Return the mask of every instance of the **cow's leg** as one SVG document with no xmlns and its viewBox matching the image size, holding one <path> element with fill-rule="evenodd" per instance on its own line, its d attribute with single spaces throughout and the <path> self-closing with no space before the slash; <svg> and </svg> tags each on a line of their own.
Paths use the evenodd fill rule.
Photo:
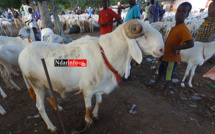
<svg viewBox="0 0 215 134">
<path fill-rule="evenodd" d="M 99 106 L 102 102 L 102 95 L 100 94 L 96 94 L 96 104 L 94 109 L 92 113 L 93 113 L 93 118 L 98 120 L 98 114 Z"/>
<path fill-rule="evenodd" d="M 189 81 L 188 83 L 190 88 L 193 88 L 192 82 L 193 76 L 194 76 L 197 65 L 196 65 L 192 67 Z"/>
<path fill-rule="evenodd" d="M 4 66 L 7 68 L 5 68 L 7 72 L 6 75 L 7 73 L 7 77 L 9 81 L 12 85 L 12 86 L 18 90 L 21 90 L 21 88 L 17 85 L 16 84 L 11 78 L 11 73 L 12 67 L 8 65 L 9 66 Z"/>
<path fill-rule="evenodd" d="M 1 87 L 0 88 L 0 92 L 3 98 L 6 98 L 7 96 L 4 91 L 3 91 Z"/>
<path fill-rule="evenodd" d="M 21 90 L 19 86 L 17 86 L 13 80 L 11 78 L 11 74 L 12 66 L 4 62 L 0 63 L 2 64 L 1 69 L 3 72 L 3 78 L 8 87 L 15 88 L 18 90 Z"/>
<path fill-rule="evenodd" d="M 93 123 L 91 117 L 90 116 L 90 112 L 92 104 L 91 103 L 92 95 L 90 95 L 87 93 L 83 93 L 84 95 L 85 104 L 86 110 L 85 116 L 85 120 L 87 124 L 87 126 L 88 126 Z"/>
<path fill-rule="evenodd" d="M 0 114 L 5 115 L 6 113 L 6 112 L 0 104 Z"/>
<path fill-rule="evenodd" d="M 11 73 L 16 76 L 20 76 L 20 74 L 13 69 L 12 68 Z"/>
<path fill-rule="evenodd" d="M 36 95 L 36 107 L 37 107 L 39 112 L 41 116 L 45 122 L 47 126 L 47 127 L 51 132 L 55 132 L 57 128 L 54 126 L 47 115 L 46 111 L 45 110 L 44 102 L 45 96 L 45 87 L 39 88 L 34 87 L 32 88 L 36 90 L 34 90 Z"/>
<path fill-rule="evenodd" d="M 191 69 L 193 65 L 188 62 L 187 68 L 186 69 L 185 74 L 181 82 L 181 87 L 185 87 L 185 86 L 184 82 L 186 78 L 189 74 L 190 70 Z"/>
<path fill-rule="evenodd" d="M 7 88 L 9 88 L 13 89 L 14 88 L 10 82 L 9 81 L 7 77 L 7 75 L 8 77 L 7 72 L 4 67 L 2 68 L 1 69 L 1 75 L 3 79 L 7 86 Z"/>
<path fill-rule="evenodd" d="M 31 98 L 34 103 L 36 97 L 34 91 L 31 86 L 29 82 L 28 81 L 24 75 L 23 78 L 27 87 Z"/>
<path fill-rule="evenodd" d="M 53 96 L 51 93 L 51 90 L 50 89 L 46 89 L 46 95 L 47 99 L 54 108 L 56 111 L 57 109 L 56 104 L 55 104 Z M 60 111 L 64 110 L 63 109 L 62 107 L 58 105 L 59 112 Z"/>
</svg>

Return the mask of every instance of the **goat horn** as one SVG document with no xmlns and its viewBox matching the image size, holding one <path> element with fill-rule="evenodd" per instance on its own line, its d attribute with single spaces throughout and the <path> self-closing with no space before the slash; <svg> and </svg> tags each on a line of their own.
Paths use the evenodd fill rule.
<svg viewBox="0 0 215 134">
<path fill-rule="evenodd" d="M 125 33 L 128 38 L 133 39 L 137 38 L 138 37 L 143 33 L 143 29 L 142 25 L 137 21 L 139 20 L 134 19 L 129 21 L 125 24 L 124 29 Z"/>
</svg>

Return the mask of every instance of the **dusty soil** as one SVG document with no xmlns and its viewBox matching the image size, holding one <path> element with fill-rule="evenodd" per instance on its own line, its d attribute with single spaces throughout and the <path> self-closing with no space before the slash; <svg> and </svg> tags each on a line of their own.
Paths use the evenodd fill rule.
<svg viewBox="0 0 215 134">
<path fill-rule="evenodd" d="M 197 68 L 193 81 L 194 88 L 189 88 L 186 81 L 186 88 L 181 88 L 179 83 L 174 83 L 171 87 L 171 95 L 165 98 L 155 96 L 152 92 L 152 88 L 145 86 L 149 81 L 155 78 L 158 65 L 158 63 L 154 69 L 155 61 L 152 56 L 146 56 L 140 66 L 132 66 L 131 80 L 121 81 L 118 88 L 108 95 L 103 95 L 103 102 L 100 108 L 99 113 L 100 118 L 86 131 L 83 133 L 90 134 L 136 134 L 140 133 L 149 134 L 213 134 L 215 131 L 214 126 L 215 112 L 210 109 L 210 107 L 215 105 L 215 89 L 209 87 L 209 83 L 215 83 L 212 81 L 201 76 L 214 66 L 215 58 L 213 58 L 208 61 L 202 66 Z M 34 116 L 39 114 L 34 102 L 31 99 L 23 80 L 21 76 L 17 77 L 13 76 L 13 80 L 21 87 L 22 91 L 17 91 L 13 89 L 8 89 L 2 79 L 0 79 L 0 85 L 9 97 L 5 99 L 0 98 L 0 103 L 8 113 L 4 116 L 0 115 L 0 134 L 48 134 L 50 133 L 41 117 L 26 119 L 30 116 Z M 85 109 L 83 95 L 81 94 L 74 96 L 75 92 L 71 92 L 66 100 L 62 100 L 57 92 L 56 94 L 59 103 L 64 109 L 61 113 L 67 134 L 71 134 L 75 130 L 80 130 L 84 128 L 85 123 L 84 119 Z M 61 126 L 56 112 L 47 101 L 45 103 L 47 114 L 54 125 L 59 129 L 58 133 L 63 134 Z M 181 80 L 186 68 L 186 63 L 182 63 L 177 66 L 175 74 L 176 79 Z M 76 39 L 86 35 L 99 36 L 99 30 L 93 33 L 89 33 L 66 35 L 69 37 Z M 135 114 L 130 114 L 129 111 L 132 107 L 132 103 L 136 105 Z M 200 100 L 191 99 L 193 95 L 200 97 Z M 92 99 L 93 105 L 95 104 L 95 98 Z M 147 58 L 153 59 L 149 62 Z M 162 83 L 159 87 L 162 88 Z"/>
</svg>

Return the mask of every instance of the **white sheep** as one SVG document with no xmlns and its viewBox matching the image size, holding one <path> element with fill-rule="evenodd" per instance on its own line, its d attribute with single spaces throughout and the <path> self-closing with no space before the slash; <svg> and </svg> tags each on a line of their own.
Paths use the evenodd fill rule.
<svg viewBox="0 0 215 134">
<path fill-rule="evenodd" d="M 11 23 L 8 21 L 2 21 L 0 24 L 2 28 L 6 29 L 10 32 L 10 36 L 12 36 L 12 23 Z M 6 33 L 6 35 L 7 35 L 7 34 Z"/>
<path fill-rule="evenodd" d="M 49 28 L 43 28 L 41 31 L 41 41 L 43 41 L 47 40 L 47 39 L 50 35 L 54 34 L 53 30 Z"/>
<path fill-rule="evenodd" d="M 3 27 L 2 24 L 0 24 L 0 35 L 6 35 L 7 37 L 7 32 L 6 31 Z M 0 22 L 1 23 L 1 20 Z"/>
<path fill-rule="evenodd" d="M 64 40 L 62 36 L 56 34 L 52 34 L 45 40 L 44 41 L 56 43 L 64 43 Z"/>
<path fill-rule="evenodd" d="M 13 68 L 19 68 L 18 63 L 18 57 L 20 53 L 25 47 L 25 46 L 29 45 L 30 42 L 24 41 L 18 37 L 7 37 L 6 40 L 0 40 L 0 69 L 1 75 L 3 79 L 9 88 L 16 88 L 17 90 L 21 90 L 19 86 L 17 86 L 13 80 L 11 78 L 11 72 Z M 25 38 L 27 38 L 32 37 L 30 38 L 33 42 L 34 40 L 33 30 L 29 27 L 25 26 L 27 27 L 22 28 L 19 33 L 19 36 L 24 39 Z M 64 42 L 63 38 L 62 37 L 58 35 L 53 34 L 47 38 L 47 41 L 50 42 L 60 43 Z M 5 37 L 0 36 L 0 39 Z M 48 31 L 47 29 L 46 31 Z M 11 41 L 8 41 L 9 40 Z"/>
<path fill-rule="evenodd" d="M 41 59 L 45 58 L 48 70 L 52 83 L 53 90 L 61 94 L 62 98 L 66 92 L 78 90 L 83 93 L 86 109 L 85 120 L 88 125 L 93 122 L 90 117 L 91 99 L 94 94 L 96 95 L 96 105 L 92 113 L 94 117 L 98 117 L 98 110 L 102 100 L 102 94 L 104 93 L 109 94 L 117 86 L 116 75 L 108 69 L 108 68 L 105 64 L 101 54 L 101 46 L 105 53 L 108 60 L 114 69 L 117 70 L 119 75 L 126 78 L 130 75 L 130 62 L 132 57 L 139 65 L 142 61 L 143 55 L 151 55 L 155 57 L 160 57 L 163 53 L 164 45 L 162 37 L 160 33 L 152 27 L 141 20 L 134 19 L 117 27 L 113 32 L 99 37 L 93 37 L 85 36 L 66 45 L 62 45 L 53 43 L 39 42 L 35 42 L 25 48 L 21 53 L 18 60 L 20 68 L 29 91 L 33 90 L 36 95 L 36 105 L 49 130 L 53 132 L 56 131 L 56 127 L 52 123 L 48 117 L 45 110 L 44 101 L 45 97 L 52 98 L 46 77 L 42 65 Z M 87 59 L 87 67 L 75 67 L 71 68 L 59 67 L 54 67 L 54 59 Z"/>
<path fill-rule="evenodd" d="M 160 31 L 162 27 L 163 27 L 165 23 L 163 22 L 154 22 L 156 23 L 151 23 L 152 27 L 153 27 L 157 30 Z"/>
<path fill-rule="evenodd" d="M 181 52 L 180 53 L 182 62 L 186 62 L 188 63 L 185 74 L 182 80 L 181 85 L 182 87 L 186 87 L 185 86 L 184 82 L 186 78 L 189 74 L 190 70 L 191 71 L 190 78 L 188 83 L 191 88 L 193 87 L 192 83 L 192 79 L 195 73 L 195 70 L 198 65 L 203 65 L 204 63 L 205 62 L 215 54 L 215 41 L 209 43 L 197 42 L 198 41 L 194 42 L 194 47 L 185 50 L 181 50 Z"/>
<path fill-rule="evenodd" d="M 15 74 L 16 75 L 20 75 L 13 70 L 12 71 L 13 67 L 15 69 L 19 68 L 18 63 L 18 57 L 20 53 L 24 48 L 27 44 L 28 46 L 30 42 L 29 42 L 18 37 L 10 37 L 0 36 L 0 69 L 1 75 L 7 86 L 7 87 L 12 88 L 16 88 L 17 90 L 21 90 L 19 86 L 17 86 L 13 80 L 11 78 L 11 72 Z M 29 27 L 24 27 L 24 28 L 20 30 L 19 35 L 21 37 L 24 39 L 25 38 L 29 38 L 32 40 L 34 40 L 33 30 Z M 59 43 L 63 42 L 63 38 L 61 36 L 53 34 L 48 39 L 49 42 L 54 42 Z M 2 89 L 0 91 L 3 97 L 5 98 L 6 96 Z M 3 111 L 2 113 L 4 113 Z"/>
<path fill-rule="evenodd" d="M 11 76 L 8 74 L 11 74 L 11 71 L 12 71 L 13 74 L 18 75 L 15 70 L 11 70 L 12 69 L 13 69 L 14 60 L 10 58 L 16 58 L 18 61 L 18 55 L 16 55 L 16 52 L 14 53 L 15 50 L 14 49 L 25 46 L 25 45 L 29 45 L 29 42 L 18 37 L 14 37 L 0 36 L 0 68 L 0 72 L 3 79 L 7 85 L 7 86 L 11 88 L 15 87 L 19 87 L 11 80 Z M 16 88 L 19 90 L 20 90 L 20 88 Z M 16 64 L 18 64 L 17 61 Z M 5 45 L 6 44 L 8 45 Z M 16 70 L 16 67 L 15 68 Z"/>
<path fill-rule="evenodd" d="M 20 75 L 13 70 L 19 69 L 18 62 L 18 58 L 20 53 L 24 48 L 26 45 L 30 45 L 29 43 L 31 42 L 24 40 L 18 37 L 10 37 L 0 36 L 0 69 L 1 75 L 6 84 L 8 88 L 17 88 L 15 89 L 20 90 L 22 89 L 18 86 L 16 84 L 11 78 L 11 72 L 16 75 Z M 20 30 L 19 36 L 23 38 L 27 38 L 34 36 L 31 33 L 34 31 L 29 27 L 24 27 L 24 28 Z M 53 34 L 49 37 L 48 37 L 47 41 L 59 43 L 64 42 L 62 37 L 58 35 Z M 8 96 L 4 93 L 4 92 L 0 86 L 0 92 L 4 99 L 5 98 Z M 2 115 L 6 114 L 6 112 L 0 104 L 0 112 Z M 34 38 L 30 39 L 33 40 L 34 40 Z"/>
<path fill-rule="evenodd" d="M 29 45 L 27 44 L 31 43 L 26 40 L 24 40 L 19 37 L 14 37 L 0 36 L 0 45 L 4 45 L 5 44 L 10 45 L 14 45 L 18 46 Z"/>
<path fill-rule="evenodd" d="M 30 44 L 25 40 L 22 40 L 22 39 L 18 37 L 14 37 L 0 36 L 0 55 L 5 59 L 9 59 L 9 60 L 13 65 L 13 60 L 10 60 L 11 56 L 10 55 L 8 56 L 9 53 L 11 53 L 11 51 L 5 51 L 4 47 L 3 47 L 4 45 L 2 44 L 9 44 L 6 46 L 12 45 L 16 45 L 16 47 Z M 13 81 L 11 82 L 10 83 L 11 79 L 9 81 L 9 78 L 11 78 L 6 75 L 11 73 L 10 72 L 8 73 L 7 69 L 5 69 L 3 65 L 0 62 L 0 69 L 1 75 L 3 79 L 7 85 L 8 86 L 12 88 L 12 83 L 16 85 Z M 6 112 L 0 104 L 0 112 L 2 115 L 6 114 Z M 6 98 L 7 96 L 4 92 L 0 86 L 0 91 L 2 96 L 4 97 L 2 98 Z M 18 61 L 18 56 L 16 57 L 17 59 Z M 12 72 L 14 71 L 12 70 L 11 70 Z"/>
<path fill-rule="evenodd" d="M 22 28 L 19 32 L 18 36 L 23 39 L 25 39 L 25 38 L 29 39 L 29 42 L 34 41 L 35 41 L 35 38 L 33 29 L 28 26 L 26 26 Z M 6 42 L 5 44 L 7 44 Z"/>
<path fill-rule="evenodd" d="M 12 71 L 13 67 L 18 68 L 18 57 L 20 53 L 24 48 L 26 46 L 19 46 L 5 45 L 1 45 L 0 48 L 0 63 L 3 67 L 5 69 L 1 69 L 1 75 L 3 79 L 7 85 L 7 86 L 11 88 L 15 87 L 17 90 L 21 90 L 19 86 L 17 86 L 13 80 L 11 78 L 11 69 Z"/>
<path fill-rule="evenodd" d="M 45 28 L 41 30 L 41 41 L 44 41 L 56 43 L 64 43 L 64 40 L 62 36 L 55 34 L 54 33 L 52 29 L 48 28 Z"/>
<path fill-rule="evenodd" d="M 54 34 L 53 30 L 49 28 L 45 28 L 41 30 L 41 41 L 45 41 L 59 43 L 63 42 L 63 37 L 62 37 L 59 35 Z M 27 38 L 33 41 L 35 41 L 34 34 L 32 28 L 31 28 L 27 26 L 26 26 L 22 28 L 19 33 L 19 37 L 23 39 Z"/>
<path fill-rule="evenodd" d="M 90 32 L 94 32 L 94 27 L 99 27 L 97 25 L 99 24 L 96 24 L 94 19 L 92 18 L 90 18 L 89 21 L 89 26 Z"/>
<path fill-rule="evenodd" d="M 80 33 L 83 33 L 85 28 L 84 21 L 85 20 L 81 20 L 79 17 L 77 20 L 77 25 L 78 25 L 80 29 Z"/>
</svg>

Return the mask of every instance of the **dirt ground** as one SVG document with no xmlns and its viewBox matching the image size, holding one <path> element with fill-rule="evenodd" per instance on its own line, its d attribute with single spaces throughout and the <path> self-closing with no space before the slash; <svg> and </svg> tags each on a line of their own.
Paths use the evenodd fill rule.
<svg viewBox="0 0 215 134">
<path fill-rule="evenodd" d="M 215 112 L 210 109 L 211 106 L 215 106 L 215 90 L 208 85 L 215 82 L 201 76 L 214 66 L 215 58 L 213 58 L 208 61 L 202 66 L 197 68 L 193 81 L 194 88 L 189 88 L 186 80 L 186 88 L 181 88 L 179 82 L 173 83 L 170 96 L 164 98 L 156 96 L 152 93 L 152 88 L 145 86 L 150 80 L 154 80 L 156 75 L 156 69 L 159 64 L 156 64 L 155 59 L 150 56 L 146 56 L 140 66 L 133 66 L 131 73 L 131 80 L 121 81 L 118 88 L 108 95 L 103 95 L 103 101 L 99 111 L 99 120 L 94 122 L 94 123 L 84 134 L 148 134 L 214 134 L 215 130 L 214 127 Z M 0 134 L 48 134 L 50 133 L 41 117 L 37 118 L 28 118 L 39 114 L 34 102 L 31 100 L 23 79 L 21 76 L 17 77 L 13 76 L 13 80 L 21 87 L 22 91 L 16 91 L 13 89 L 8 89 L 2 79 L 0 79 L 0 85 L 8 96 L 5 100 L 0 97 L 0 103 L 8 113 L 5 115 L 0 115 Z M 70 92 L 66 100 L 63 100 L 56 92 L 57 99 L 59 103 L 63 108 L 61 114 L 67 134 L 71 134 L 75 130 L 80 130 L 84 128 L 85 123 L 84 119 L 85 111 L 85 106 L 82 94 L 74 95 L 77 92 Z M 56 112 L 47 101 L 45 103 L 47 114 L 54 125 L 59 129 L 58 133 L 63 134 L 61 126 Z M 182 63 L 177 65 L 175 73 L 175 79 L 182 80 L 186 67 L 186 63 Z M 66 36 L 76 39 L 86 35 L 99 36 L 99 30 L 93 33 L 73 34 Z M 132 114 L 129 111 L 134 103 L 136 106 L 136 113 Z M 92 101 L 94 107 L 95 102 L 95 98 Z M 161 83 L 160 88 L 163 87 Z"/>
</svg>

